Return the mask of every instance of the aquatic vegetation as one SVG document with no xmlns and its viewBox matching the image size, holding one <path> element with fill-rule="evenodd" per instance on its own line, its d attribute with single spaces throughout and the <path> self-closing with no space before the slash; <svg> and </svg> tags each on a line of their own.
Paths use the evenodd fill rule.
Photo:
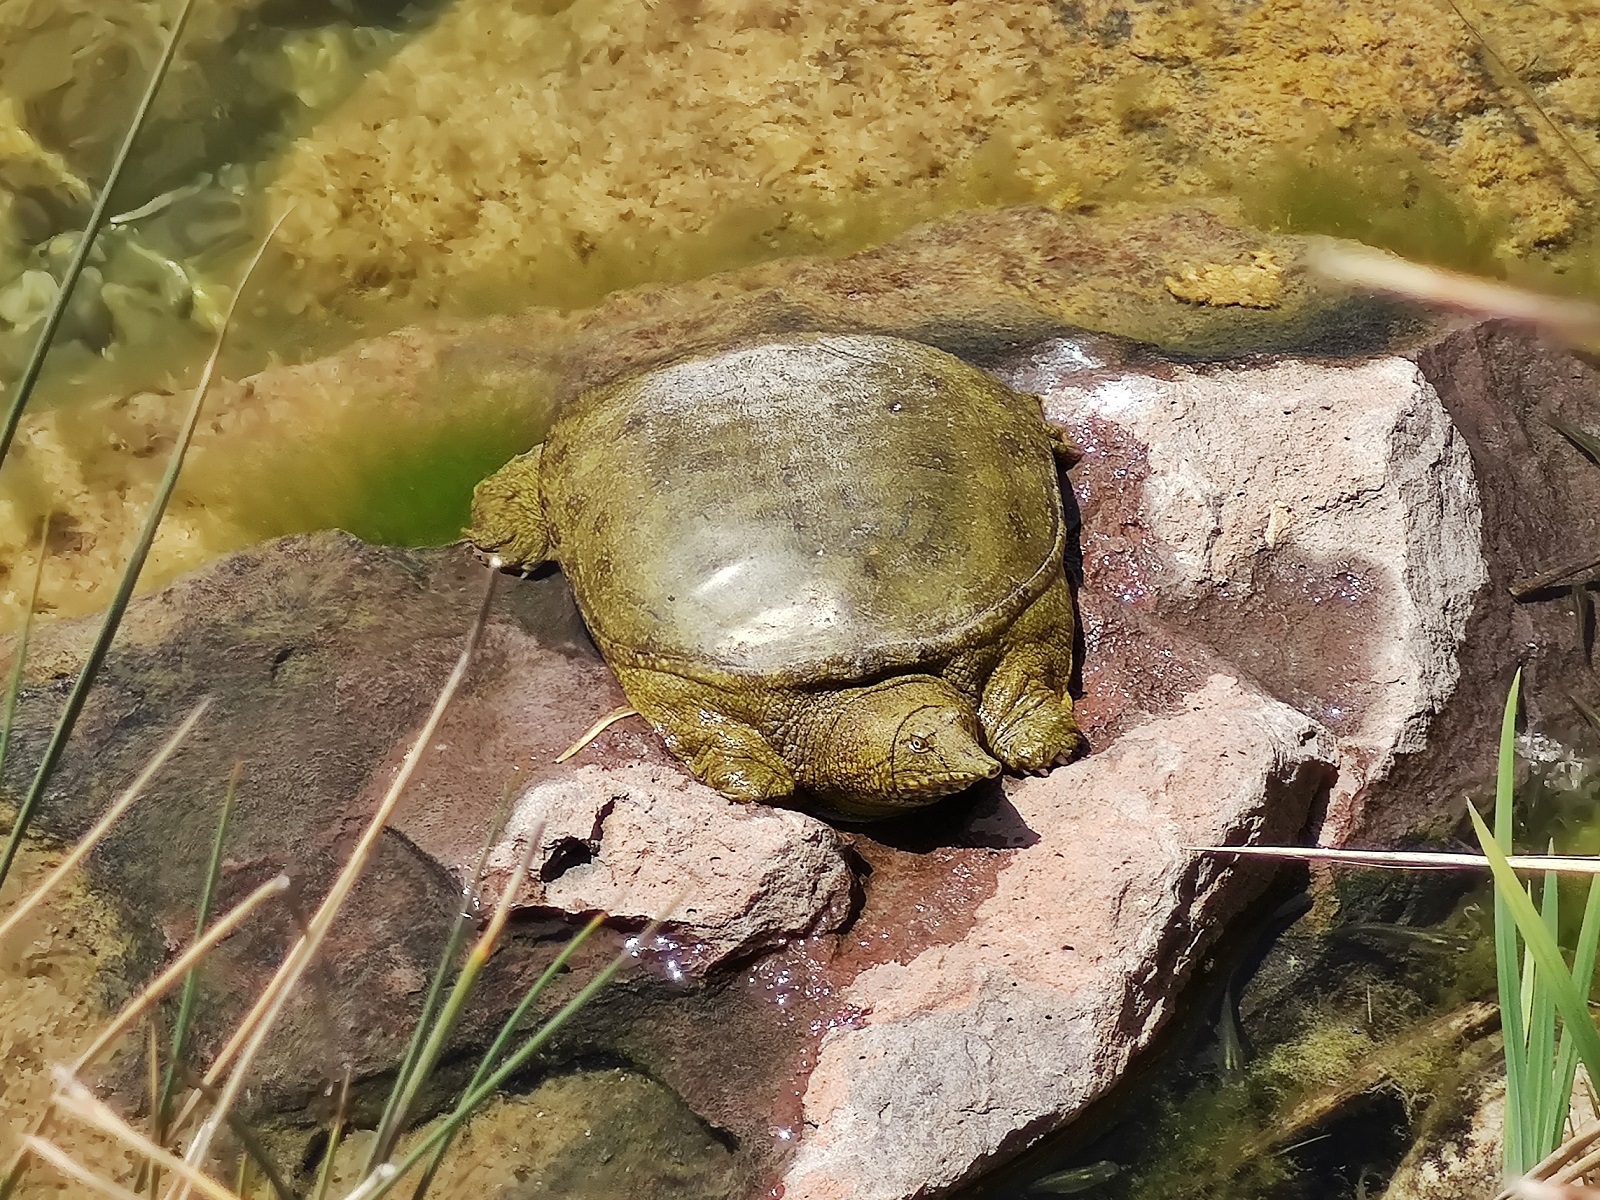
<svg viewBox="0 0 1600 1200">
<path fill-rule="evenodd" d="M 128 185 L 80 317 L 110 342 L 60 344 L 25 464 L 12 468 L 0 501 L 0 544 L 19 545 L 51 495 L 72 497 L 55 549 L 74 562 L 73 581 L 47 580 L 46 603 L 74 613 L 95 601 L 132 540 L 128 501 L 153 487 L 149 454 L 175 424 L 159 399 L 203 352 L 220 282 L 236 275 L 241 242 L 282 199 L 299 203 L 235 334 L 225 373 L 236 378 L 273 359 L 304 360 L 365 334 L 444 314 L 587 305 L 628 285 L 687 279 L 786 255 L 853 251 L 952 210 L 1031 202 L 1110 219 L 1174 197 L 1210 196 L 1236 216 L 1276 229 L 1350 233 L 1430 260 L 1499 273 L 1521 253 L 1548 256 L 1563 290 L 1600 282 L 1586 208 L 1561 153 L 1514 90 L 1492 87 L 1477 40 L 1433 0 L 1392 5 L 1268 4 L 1228 13 L 1129 11 L 1107 4 L 936 5 L 908 0 L 835 16 L 717 0 L 688 17 L 674 4 L 636 12 L 620 0 L 525 6 L 506 0 L 465 0 L 402 19 L 380 5 L 300 26 L 244 1 L 204 14 L 152 118 L 162 152 L 187 156 Z M 516 450 L 489 404 L 447 387 L 431 398 L 437 416 L 330 423 L 324 397 L 308 391 L 300 415 L 195 465 L 154 552 L 168 577 L 257 537 L 335 523 L 380 540 L 414 543 L 452 536 L 467 481 L 502 448 Z M 17 228 L 15 265 L 0 251 L 0 311 L 9 277 L 22 312 L 42 304 L 55 285 L 43 249 L 80 222 L 107 135 L 83 140 L 92 102 L 129 97 L 127 81 L 88 76 L 43 90 L 18 111 L 30 177 L 70 179 L 42 215 L 0 166 L 0 229 Z M 1540 58 L 1530 89 L 1580 148 L 1593 148 L 1600 96 L 1587 80 L 1599 24 L 1544 0 L 1487 23 L 1508 63 Z M 129 7 L 126 22 L 71 28 L 30 12 L 0 43 L 15 55 L 34 26 L 52 54 L 105 53 L 107 73 L 152 60 L 151 4 Z M 1236 266 L 1196 261 L 1198 287 L 1171 276 L 1195 304 L 1271 297 L 1268 278 L 1216 280 Z M 277 486 L 315 459 L 335 483 L 330 496 Z M 231 391 L 218 397 L 219 418 L 252 420 Z"/>
</svg>

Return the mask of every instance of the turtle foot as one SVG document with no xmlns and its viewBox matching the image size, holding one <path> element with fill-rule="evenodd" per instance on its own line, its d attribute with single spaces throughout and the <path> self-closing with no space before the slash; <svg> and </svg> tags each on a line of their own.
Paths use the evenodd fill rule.
<svg viewBox="0 0 1600 1200">
<path fill-rule="evenodd" d="M 770 754 L 746 754 L 721 746 L 707 746 L 693 757 L 688 765 L 707 784 L 725 796 L 736 801 L 769 803 L 789 797 L 794 792 L 794 776 L 785 763 Z"/>
<path fill-rule="evenodd" d="M 1014 707 L 989 732 L 990 749 L 1006 768 L 1014 771 L 1041 772 L 1071 757 L 1082 745 L 1082 738 L 1075 724 L 1070 706 L 1051 696 L 1033 696 Z"/>
</svg>

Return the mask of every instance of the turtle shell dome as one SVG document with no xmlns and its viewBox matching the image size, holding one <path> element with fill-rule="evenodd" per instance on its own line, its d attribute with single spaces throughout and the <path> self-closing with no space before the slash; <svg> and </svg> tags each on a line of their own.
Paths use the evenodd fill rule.
<svg viewBox="0 0 1600 1200">
<path fill-rule="evenodd" d="M 541 464 L 543 500 L 555 551 L 593 633 L 620 659 L 706 678 L 796 683 L 857 677 L 933 661 L 993 638 L 1058 573 L 1064 539 L 1062 507 L 1054 458 L 1037 399 L 1014 391 L 955 357 L 922 344 L 881 336 L 815 334 L 762 341 L 657 369 L 579 396 L 559 418 L 546 441 Z"/>
</svg>

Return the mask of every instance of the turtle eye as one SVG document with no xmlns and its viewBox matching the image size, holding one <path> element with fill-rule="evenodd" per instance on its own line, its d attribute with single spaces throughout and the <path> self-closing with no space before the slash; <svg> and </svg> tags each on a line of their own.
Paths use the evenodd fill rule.
<svg viewBox="0 0 1600 1200">
<path fill-rule="evenodd" d="M 907 744 L 910 750 L 915 753 L 924 753 L 928 751 L 930 747 L 928 741 L 924 738 L 917 735 L 913 735 L 908 740 Z"/>
</svg>

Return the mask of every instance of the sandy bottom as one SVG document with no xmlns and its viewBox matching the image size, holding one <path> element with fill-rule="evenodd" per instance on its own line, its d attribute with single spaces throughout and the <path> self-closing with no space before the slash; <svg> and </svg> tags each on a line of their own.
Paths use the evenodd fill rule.
<svg viewBox="0 0 1600 1200">
<path fill-rule="evenodd" d="M 0 947 L 0 1106 L 0 1161 L 9 1164 L 22 1135 L 31 1131 L 51 1095 L 51 1068 L 76 1057 L 113 1015 L 107 1008 L 100 973 L 103 968 L 115 969 L 123 944 L 115 916 L 74 877 Z M 100 1176 L 131 1182 L 136 1166 L 132 1156 L 111 1140 L 64 1119 L 53 1122 L 47 1136 Z M 26 842 L 8 880 L 0 890 L 0 915 L 4 915 L 60 861 L 60 853 Z M 31 1166 L 17 1194 L 23 1198 L 83 1194 L 83 1185 L 67 1181 L 49 1167 Z"/>
</svg>

